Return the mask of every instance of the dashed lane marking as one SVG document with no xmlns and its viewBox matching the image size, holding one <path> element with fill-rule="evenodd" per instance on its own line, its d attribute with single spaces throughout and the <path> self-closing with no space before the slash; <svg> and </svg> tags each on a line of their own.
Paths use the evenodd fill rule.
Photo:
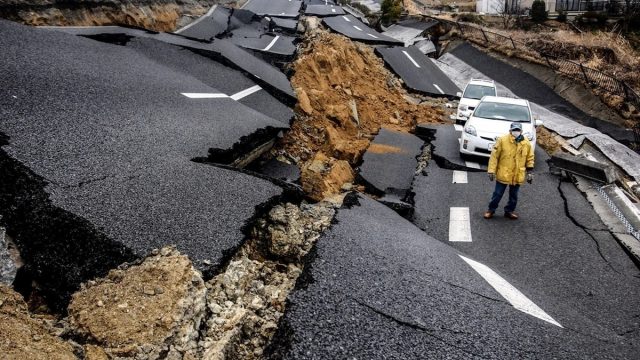
<svg viewBox="0 0 640 360">
<path fill-rule="evenodd" d="M 351 22 L 349 18 L 346 16 L 342 16 L 343 19 L 348 22 Z"/>
<path fill-rule="evenodd" d="M 465 171 L 454 170 L 453 173 L 452 183 L 457 184 L 466 184 L 468 183 L 468 179 L 467 172 Z"/>
<path fill-rule="evenodd" d="M 407 51 L 402 50 L 404 51 L 402 51 L 405 56 L 412 62 L 415 67 L 420 68 L 420 66 L 407 52 Z"/>
<path fill-rule="evenodd" d="M 470 168 L 480 169 L 481 168 L 479 163 L 474 162 L 470 161 L 465 161 L 465 165 Z"/>
<path fill-rule="evenodd" d="M 353 27 L 358 30 L 361 31 L 363 30 L 359 27 L 354 25 Z"/>
<path fill-rule="evenodd" d="M 189 98 L 198 99 L 203 99 L 222 98 L 228 98 L 229 96 L 223 93 L 180 93 L 183 95 Z"/>
<path fill-rule="evenodd" d="M 459 132 L 463 131 L 463 126 L 459 124 L 454 124 L 454 127 L 455 131 L 461 131 Z"/>
<path fill-rule="evenodd" d="M 233 100 L 239 100 L 256 92 L 262 89 L 259 85 L 256 85 L 251 87 L 237 93 L 230 96 Z"/>
<path fill-rule="evenodd" d="M 445 94 L 441 88 L 436 84 L 433 84 L 433 85 L 441 94 Z"/>
<path fill-rule="evenodd" d="M 378 39 L 379 38 L 375 35 L 367 33 L 367 35 L 373 38 L 374 38 Z"/>
<path fill-rule="evenodd" d="M 485 265 L 460 255 L 459 255 L 462 259 L 484 278 L 492 287 L 516 309 L 562 328 L 563 326 L 546 313 L 517 289 L 491 269 Z"/>
<path fill-rule="evenodd" d="M 335 9 L 331 9 L 331 10 L 334 14 L 336 11 Z"/>
<path fill-rule="evenodd" d="M 263 51 L 267 51 L 271 49 L 279 38 L 280 36 L 278 35 L 263 49 Z"/>
<path fill-rule="evenodd" d="M 469 207 L 450 207 L 449 226 L 449 241 L 454 242 L 472 242 L 471 230 L 470 226 L 470 222 Z"/>
</svg>

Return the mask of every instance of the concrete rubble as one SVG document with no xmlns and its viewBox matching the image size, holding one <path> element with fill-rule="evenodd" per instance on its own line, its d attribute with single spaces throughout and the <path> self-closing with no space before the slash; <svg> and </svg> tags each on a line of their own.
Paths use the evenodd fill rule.
<svg viewBox="0 0 640 360">
<path fill-rule="evenodd" d="M 203 359 L 247 359 L 260 358 L 265 347 L 277 329 L 279 319 L 284 313 L 287 296 L 294 286 L 303 269 L 303 259 L 323 232 L 328 228 L 335 214 L 334 204 L 324 202 L 316 204 L 303 204 L 299 206 L 289 203 L 273 207 L 264 218 L 257 220 L 251 232 L 251 238 L 230 262 L 225 271 L 218 275 L 208 282 L 208 309 L 211 315 L 207 321 L 207 329 L 203 343 Z"/>
<path fill-rule="evenodd" d="M 5 229 L 2 227 L 0 227 L 0 284 L 11 285 L 15 278 L 17 269 L 14 261 L 9 252 L 8 243 L 6 236 Z"/>
</svg>

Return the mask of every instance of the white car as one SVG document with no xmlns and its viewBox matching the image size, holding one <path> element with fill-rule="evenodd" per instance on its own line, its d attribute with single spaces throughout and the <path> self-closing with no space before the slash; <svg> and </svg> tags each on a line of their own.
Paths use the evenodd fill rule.
<svg viewBox="0 0 640 360">
<path fill-rule="evenodd" d="M 489 96 L 485 96 L 476 107 L 463 128 L 459 149 L 461 156 L 470 155 L 489 157 L 497 138 L 508 133 L 510 128 L 510 124 L 514 122 L 518 122 L 522 123 L 523 135 L 527 137 L 531 143 L 532 149 L 535 152 L 536 140 L 536 132 L 535 127 L 542 125 L 542 121 L 535 119 L 533 115 L 528 101 L 523 99 Z"/>
<path fill-rule="evenodd" d="M 495 83 L 491 80 L 473 79 L 466 85 L 463 93 L 456 94 L 461 97 L 459 103 L 456 115 L 456 123 L 463 125 L 468 119 L 468 118 L 480 101 L 485 96 L 497 96 Z"/>
</svg>

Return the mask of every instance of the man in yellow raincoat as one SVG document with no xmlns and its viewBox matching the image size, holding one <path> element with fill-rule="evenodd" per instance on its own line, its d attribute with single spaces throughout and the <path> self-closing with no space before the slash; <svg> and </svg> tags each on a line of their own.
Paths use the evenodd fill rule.
<svg viewBox="0 0 640 360">
<path fill-rule="evenodd" d="M 531 184 L 534 176 L 530 172 L 534 166 L 534 154 L 531 144 L 527 138 L 522 135 L 522 125 L 516 122 L 511 124 L 509 133 L 497 139 L 492 151 L 489 163 L 488 170 L 489 179 L 492 181 L 496 180 L 495 188 L 488 209 L 484 214 L 484 219 L 490 219 L 492 218 L 508 185 L 509 188 L 509 199 L 507 204 L 504 209 L 504 217 L 514 220 L 518 219 L 518 215 L 514 212 L 517 204 L 519 188 L 526 181 Z"/>
</svg>

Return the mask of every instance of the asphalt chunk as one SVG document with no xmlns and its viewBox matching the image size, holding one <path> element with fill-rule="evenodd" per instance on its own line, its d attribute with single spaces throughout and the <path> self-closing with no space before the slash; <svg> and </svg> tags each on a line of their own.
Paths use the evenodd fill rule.
<svg viewBox="0 0 640 360">
<path fill-rule="evenodd" d="M 403 198 L 408 194 L 417 164 L 416 157 L 420 154 L 424 141 L 411 134 L 382 128 L 363 156 L 363 162 L 360 168 L 359 176 L 373 193 L 391 193 Z"/>
</svg>

